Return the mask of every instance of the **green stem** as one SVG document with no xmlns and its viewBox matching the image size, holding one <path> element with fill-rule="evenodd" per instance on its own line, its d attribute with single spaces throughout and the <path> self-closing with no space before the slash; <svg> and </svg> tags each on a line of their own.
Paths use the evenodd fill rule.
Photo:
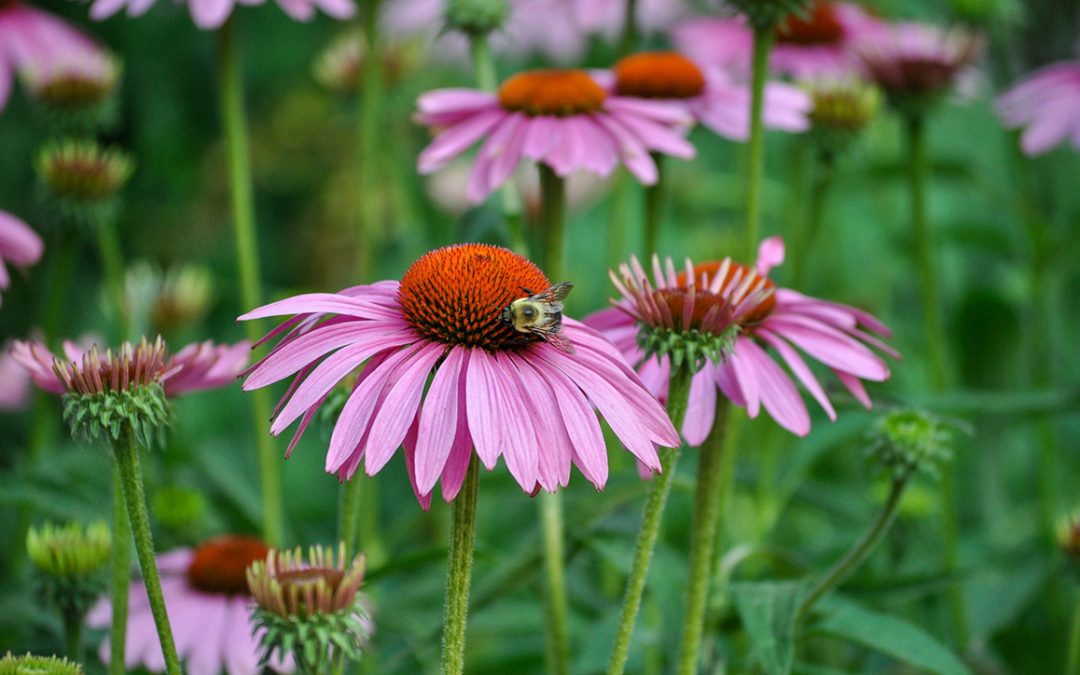
<svg viewBox="0 0 1080 675">
<path fill-rule="evenodd" d="M 761 188 L 764 172 L 764 142 L 763 109 L 765 84 L 768 72 L 768 62 L 774 36 L 772 27 L 764 28 L 755 27 L 753 34 L 753 46 L 751 92 L 750 133 L 748 145 L 745 234 L 745 248 L 748 261 L 755 258 L 758 238 L 760 216 Z"/>
<path fill-rule="evenodd" d="M 357 552 L 359 512 L 362 492 L 360 478 L 362 473 L 358 472 L 342 486 L 339 510 L 339 526 L 338 539 L 345 543 L 347 559 L 351 559 Z"/>
<path fill-rule="evenodd" d="M 927 217 L 926 192 L 929 170 L 925 139 L 925 118 L 919 114 L 909 114 L 905 119 L 908 148 L 909 184 L 913 233 L 922 294 L 924 328 L 927 342 L 931 367 L 931 382 L 934 393 L 942 393 L 948 387 L 947 343 L 942 316 L 942 307 L 934 255 L 935 250 L 932 233 Z M 955 466 L 948 465 L 943 468 L 941 480 L 943 547 L 943 562 L 946 572 L 956 572 L 959 560 L 959 530 Z M 949 609 L 955 637 L 959 645 L 966 647 L 969 637 L 963 587 L 955 581 L 948 590 Z"/>
<path fill-rule="evenodd" d="M 1066 675 L 1080 675 L 1080 593 L 1078 593 L 1075 602 L 1069 641 Z"/>
<path fill-rule="evenodd" d="M 218 32 L 218 79 L 222 121 L 226 139 L 231 200 L 242 307 L 247 310 L 257 307 L 262 301 L 261 278 L 254 208 L 253 185 L 250 161 L 249 136 L 244 104 L 241 63 L 234 23 L 235 18 L 230 18 Z M 273 441 L 265 428 L 271 410 L 268 392 L 262 388 L 251 393 L 252 409 L 258 455 L 263 515 L 263 536 L 271 546 L 281 545 L 283 538 L 283 515 L 278 460 Z M 262 335 L 261 322 L 250 321 L 244 323 L 248 339 L 254 342 Z"/>
<path fill-rule="evenodd" d="M 793 281 L 792 286 L 796 289 L 803 289 L 806 275 L 806 259 L 820 231 L 827 197 L 832 184 L 833 174 L 833 161 L 829 156 L 822 153 L 815 157 L 813 169 L 813 182 L 810 190 L 805 223 L 805 229 L 795 241 L 792 250 L 791 273 Z M 796 222 L 804 222 L 801 218 Z"/>
<path fill-rule="evenodd" d="M 880 542 L 893 522 L 910 475 L 893 480 L 887 500 L 881 512 L 872 525 L 856 543 L 814 586 L 801 603 L 797 612 L 798 621 L 805 620 L 816 603 L 847 578 L 868 556 Z"/>
<path fill-rule="evenodd" d="M 544 244 L 543 255 L 544 270 L 552 283 L 561 283 L 564 274 L 563 266 L 565 231 L 565 180 L 557 175 L 548 165 L 542 163 L 538 165 L 541 191 L 540 216 Z"/>
<path fill-rule="evenodd" d="M 381 63 L 381 48 L 378 32 L 378 13 L 380 0 L 367 0 L 361 16 L 362 30 L 366 49 L 359 105 L 360 125 L 358 178 L 357 271 L 360 278 L 366 281 L 375 278 L 376 248 L 380 237 L 378 231 L 381 201 L 383 194 L 380 184 L 381 150 L 380 146 L 382 106 L 384 92 Z"/>
<path fill-rule="evenodd" d="M 111 675 L 124 675 L 126 671 L 125 665 L 126 633 L 129 601 L 129 590 L 131 575 L 130 563 L 132 535 L 127 511 L 124 502 L 122 479 L 118 463 L 114 462 L 112 472 L 112 533 L 111 556 L 112 578 L 111 598 L 112 618 L 110 637 L 110 660 L 109 671 Z"/>
<path fill-rule="evenodd" d="M 697 671 L 699 653 L 703 632 L 710 577 L 711 565 L 718 536 L 719 508 L 724 479 L 723 470 L 727 464 L 724 460 L 728 449 L 723 446 L 726 439 L 724 424 L 727 413 L 726 399 L 721 399 L 716 414 L 716 422 L 704 444 L 698 450 L 699 462 L 695 494 L 689 565 L 689 577 L 678 668 L 679 675 L 694 675 Z"/>
<path fill-rule="evenodd" d="M 124 500 L 131 527 L 137 556 L 158 634 L 167 672 L 171 675 L 180 675 L 181 670 L 161 588 L 158 569 L 156 564 L 147 508 L 143 488 L 139 451 L 131 427 L 125 427 L 121 438 L 113 442 L 114 457 L 119 473 Z M 113 659 L 123 661 L 123 653 L 111 655 Z"/>
<path fill-rule="evenodd" d="M 63 620 L 65 636 L 66 652 L 69 659 L 76 662 L 82 663 L 82 627 L 83 617 L 80 612 L 68 609 L 63 612 Z"/>
<path fill-rule="evenodd" d="M 476 512 L 479 475 L 479 461 L 473 456 L 460 492 L 452 504 L 452 520 L 449 553 L 441 672 L 445 675 L 458 675 L 464 671 L 466 626 L 467 622 L 471 576 L 476 530 Z"/>
<path fill-rule="evenodd" d="M 673 480 L 680 448 L 665 448 L 661 453 L 661 473 L 652 477 L 647 495 L 643 519 L 636 542 L 634 555 L 615 640 L 607 671 L 609 675 L 620 674 L 624 672 L 636 620 L 640 607 L 652 555 L 659 532 L 664 508 Z M 669 383 L 667 405 L 667 413 L 677 429 L 681 429 L 686 410 L 692 374 L 687 368 L 678 368 L 672 371 Z"/>
<path fill-rule="evenodd" d="M 664 166 L 663 157 L 660 153 L 651 153 L 657 168 L 657 180 L 655 184 L 644 188 L 644 248 L 642 252 L 648 260 L 653 254 L 659 253 L 659 246 L 661 222 L 661 213 L 664 194 L 663 171 Z"/>
<path fill-rule="evenodd" d="M 499 191 L 501 206 L 510 236 L 511 249 L 524 256 L 528 256 L 528 248 L 524 236 L 521 198 L 512 180 L 504 184 Z M 494 93 L 498 88 L 497 72 L 487 35 L 469 35 L 471 53 L 473 60 L 476 82 L 479 89 Z"/>
<path fill-rule="evenodd" d="M 610 203 L 607 266 L 611 269 L 617 269 L 619 264 L 626 260 L 628 239 L 627 232 L 632 215 L 630 190 L 631 182 L 623 169 L 617 168 L 612 176 L 610 188 Z"/>
<path fill-rule="evenodd" d="M 116 315 L 115 320 L 120 341 L 129 339 L 130 323 L 124 287 L 125 286 L 123 257 L 115 222 L 109 221 L 99 223 L 96 229 L 98 247 L 102 265 L 106 280 L 106 286 L 112 308 Z"/>
<path fill-rule="evenodd" d="M 547 616 L 546 627 L 546 661 L 549 674 L 568 675 L 570 671 L 570 647 L 568 623 L 568 612 L 564 565 L 564 523 L 561 493 L 544 493 L 539 496 L 547 588 L 546 607 Z"/>
<path fill-rule="evenodd" d="M 640 33 L 637 22 L 637 13 L 638 0 L 625 0 L 625 12 L 623 29 L 619 45 L 618 53 L 620 57 L 626 56 L 633 52 L 637 47 Z"/>
</svg>

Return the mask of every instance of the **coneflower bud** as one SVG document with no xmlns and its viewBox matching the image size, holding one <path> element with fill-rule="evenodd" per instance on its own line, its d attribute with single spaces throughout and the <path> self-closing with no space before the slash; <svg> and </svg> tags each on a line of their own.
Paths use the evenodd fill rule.
<svg viewBox="0 0 1080 675">
<path fill-rule="evenodd" d="M 164 378 L 172 373 L 166 370 L 166 346 L 160 336 L 152 345 L 145 338 L 136 346 L 126 343 L 115 353 L 110 349 L 102 356 L 95 345 L 80 360 L 71 362 L 55 359 L 53 365 L 54 372 L 67 391 L 63 398 L 63 416 L 75 437 L 88 441 L 117 441 L 130 430 L 140 444 L 149 448 L 158 431 L 168 424 L 169 409 L 162 385 Z"/>
<path fill-rule="evenodd" d="M 51 128 L 58 128 L 63 131 L 87 133 L 106 121 L 113 111 L 114 96 L 119 84 L 122 67 L 116 58 L 107 54 L 102 54 L 86 62 L 62 65 L 43 73 L 32 74 L 27 77 L 28 88 L 32 97 L 44 110 L 47 117 L 46 122 Z"/>
<path fill-rule="evenodd" d="M 147 263 L 139 262 L 129 268 L 125 282 L 126 302 L 141 325 L 148 325 L 152 333 L 170 335 L 202 320 L 210 309 L 214 296 L 213 278 L 208 269 L 197 265 L 183 265 L 171 268 L 163 272 Z"/>
<path fill-rule="evenodd" d="M 299 547 L 292 551 L 269 551 L 265 561 L 255 561 L 247 570 L 248 585 L 257 605 L 252 619 L 262 632 L 263 663 L 268 662 L 276 652 L 282 657 L 290 653 L 305 672 L 323 672 L 332 659 L 340 654 L 351 660 L 357 660 L 371 632 L 371 623 L 358 590 L 364 576 L 364 555 L 357 555 L 347 567 L 345 545 L 340 543 L 336 562 L 332 549 L 320 546 L 310 548 L 306 559 Z"/>
<path fill-rule="evenodd" d="M 879 89 L 867 82 L 855 79 L 842 80 L 825 80 L 809 82 L 804 85 L 813 102 L 813 108 L 809 116 L 811 124 L 810 136 L 825 153 L 835 154 L 846 149 L 879 112 L 882 98 Z"/>
<path fill-rule="evenodd" d="M 939 475 L 941 465 L 952 460 L 953 431 L 957 428 L 958 424 L 946 422 L 924 411 L 918 410 L 894 410 L 880 417 L 869 432 L 867 454 L 875 459 L 894 481 L 905 481 L 918 471 L 935 478 Z"/>
<path fill-rule="evenodd" d="M 111 543 L 110 530 L 105 522 L 97 522 L 88 526 L 78 523 L 59 525 L 48 523 L 40 527 L 33 527 L 28 531 L 26 544 L 29 559 L 40 574 L 41 592 L 47 602 L 59 608 L 63 613 L 82 617 L 108 584 L 104 573 L 109 562 Z"/>
<path fill-rule="evenodd" d="M 750 25 L 756 29 L 765 30 L 771 30 L 778 26 L 792 15 L 801 16 L 806 14 L 811 4 L 811 0 L 732 0 L 731 4 L 745 16 Z"/>
<path fill-rule="evenodd" d="M 0 675 L 83 675 L 84 672 L 80 664 L 55 656 L 39 656 L 28 654 L 21 656 L 14 656 L 9 652 L 0 659 Z"/>
<path fill-rule="evenodd" d="M 180 544 L 189 544 L 202 537 L 202 531 L 207 512 L 207 502 L 205 497 L 199 492 L 190 488 L 179 486 L 166 486 L 156 491 L 151 498 L 150 509 L 157 523 Z"/>
<path fill-rule="evenodd" d="M 39 151 L 35 164 L 37 175 L 43 187 L 48 205 L 56 209 L 60 217 L 80 225 L 93 227 L 113 217 L 117 204 L 116 196 L 129 179 L 133 171 L 133 161 L 125 152 L 111 148 L 106 148 L 91 140 L 68 140 L 48 143 Z"/>
<path fill-rule="evenodd" d="M 449 0 L 446 11 L 446 20 L 449 27 L 460 31 L 472 36 L 484 36 L 501 27 L 509 11 L 507 0 Z"/>
</svg>

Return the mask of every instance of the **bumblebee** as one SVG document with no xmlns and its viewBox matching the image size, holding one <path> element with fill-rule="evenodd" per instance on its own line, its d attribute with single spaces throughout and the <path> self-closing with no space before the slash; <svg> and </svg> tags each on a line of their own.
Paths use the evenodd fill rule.
<svg viewBox="0 0 1080 675">
<path fill-rule="evenodd" d="M 563 282 L 534 295 L 529 289 L 523 289 L 530 296 L 515 300 L 501 311 L 500 319 L 518 332 L 537 336 L 560 350 L 569 354 L 574 353 L 574 349 L 562 329 L 562 312 L 564 305 L 563 301 L 569 294 L 574 286 L 571 282 Z"/>
</svg>

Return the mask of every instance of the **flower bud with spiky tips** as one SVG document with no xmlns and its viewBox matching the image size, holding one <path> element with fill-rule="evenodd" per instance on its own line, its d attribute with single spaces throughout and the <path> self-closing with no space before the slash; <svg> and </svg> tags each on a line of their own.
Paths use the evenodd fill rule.
<svg viewBox="0 0 1080 675">
<path fill-rule="evenodd" d="M 353 661 L 358 659 L 371 631 L 371 623 L 358 590 L 364 575 L 364 555 L 357 556 L 347 566 L 345 544 L 340 543 L 336 561 L 332 548 L 319 546 L 310 548 L 306 559 L 299 547 L 292 551 L 269 551 L 265 561 L 255 561 L 247 570 L 248 585 L 257 605 L 252 619 L 262 632 L 263 662 L 268 662 L 276 652 L 281 657 L 291 653 L 302 672 L 322 673 L 339 654 Z"/>
<path fill-rule="evenodd" d="M 804 85 L 813 102 L 813 108 L 809 116 L 811 125 L 809 137 L 826 157 L 832 157 L 848 149 L 860 134 L 879 112 L 882 98 L 879 90 L 874 85 L 859 79 L 821 80 L 809 82 Z"/>
<path fill-rule="evenodd" d="M 868 439 L 867 455 L 874 458 L 893 481 L 905 481 L 915 473 L 920 472 L 935 478 L 939 477 L 941 465 L 952 460 L 953 433 L 958 427 L 957 423 L 945 421 L 921 410 L 894 410 L 879 418 L 870 431 Z"/>
<path fill-rule="evenodd" d="M 95 345 L 77 361 L 53 360 L 53 370 L 67 392 L 63 398 L 63 415 L 74 436 L 89 442 L 116 442 L 129 430 L 134 434 L 135 440 L 145 447 L 150 447 L 154 439 L 169 422 L 169 410 L 162 383 L 171 374 L 166 365 L 166 345 L 160 337 L 152 345 L 145 338 L 136 346 L 126 343 L 115 353 L 110 349 L 102 356 Z"/>
<path fill-rule="evenodd" d="M 509 6 L 507 0 L 449 0 L 446 10 L 446 20 L 448 27 L 458 30 L 471 36 L 484 36 L 496 30 L 502 26 L 509 12 Z"/>
<path fill-rule="evenodd" d="M 115 96 L 122 72 L 122 65 L 117 58 L 109 54 L 101 53 L 82 61 L 62 64 L 55 68 L 27 75 L 27 83 L 30 94 L 45 115 L 45 123 L 52 131 L 60 130 L 64 132 L 90 134 L 96 128 L 112 121 L 116 109 Z"/>
<path fill-rule="evenodd" d="M 771 29 L 776 27 L 793 15 L 799 17 L 806 14 L 811 4 L 810 0 L 732 0 L 731 4 L 745 16 L 750 25 L 756 29 Z"/>
<path fill-rule="evenodd" d="M 87 526 L 77 522 L 59 526 L 49 522 L 40 527 L 33 527 L 28 531 L 26 544 L 29 558 L 39 573 L 40 590 L 46 602 L 57 607 L 66 614 L 82 617 L 107 585 L 105 573 L 110 558 L 111 538 L 108 525 L 102 521 Z"/>
<path fill-rule="evenodd" d="M 44 199 L 60 221 L 82 227 L 95 227 L 104 222 L 109 222 L 115 215 L 118 204 L 117 194 L 132 175 L 134 164 L 130 156 L 120 150 L 103 147 L 94 140 L 69 140 L 47 143 L 39 152 L 35 162 L 35 168 L 44 193 Z"/>
<path fill-rule="evenodd" d="M 36 656 L 28 653 L 22 656 L 14 656 L 9 652 L 0 659 L 0 675 L 83 675 L 84 671 L 80 664 L 55 656 Z"/>
</svg>

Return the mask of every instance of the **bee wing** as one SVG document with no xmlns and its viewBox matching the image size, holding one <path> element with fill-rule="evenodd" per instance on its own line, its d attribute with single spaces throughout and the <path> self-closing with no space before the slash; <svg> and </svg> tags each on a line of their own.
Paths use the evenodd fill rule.
<svg viewBox="0 0 1080 675">
<path fill-rule="evenodd" d="M 563 282 L 553 286 L 538 294 L 531 296 L 531 299 L 552 304 L 558 303 L 560 308 L 564 299 L 569 295 L 573 288 L 573 282 Z"/>
<path fill-rule="evenodd" d="M 544 337 L 545 341 L 560 350 L 568 354 L 574 354 L 575 350 L 572 344 L 563 332 L 559 331 L 546 331 Z"/>
</svg>

